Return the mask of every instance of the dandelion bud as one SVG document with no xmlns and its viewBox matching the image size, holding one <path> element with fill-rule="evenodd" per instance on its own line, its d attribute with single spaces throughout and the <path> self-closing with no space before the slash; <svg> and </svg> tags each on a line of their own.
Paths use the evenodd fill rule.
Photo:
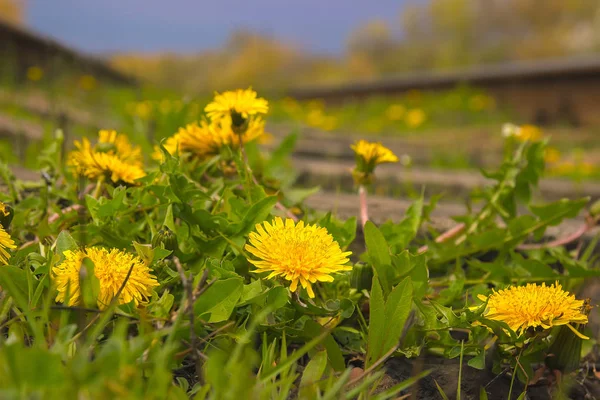
<svg viewBox="0 0 600 400">
<path fill-rule="evenodd" d="M 158 232 L 152 239 L 152 248 L 162 247 L 167 250 L 174 251 L 178 248 L 178 242 L 175 233 L 166 226 Z"/>
</svg>

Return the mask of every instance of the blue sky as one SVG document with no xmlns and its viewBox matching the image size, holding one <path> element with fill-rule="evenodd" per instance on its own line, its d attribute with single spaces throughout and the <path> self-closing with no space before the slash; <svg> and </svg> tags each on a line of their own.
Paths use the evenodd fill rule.
<svg viewBox="0 0 600 400">
<path fill-rule="evenodd" d="M 116 51 L 160 51 L 191 52 L 214 48 L 224 43 L 230 32 L 240 28 L 247 28 L 294 43 L 305 49 L 321 53 L 339 53 L 343 51 L 345 41 L 351 31 L 362 22 L 377 18 L 386 20 L 397 26 L 402 5 L 412 0 L 215 0 L 211 1 L 193 0 L 28 0 L 28 21 L 30 26 L 37 31 L 48 35 L 78 49 L 93 53 L 100 53 Z"/>
</svg>

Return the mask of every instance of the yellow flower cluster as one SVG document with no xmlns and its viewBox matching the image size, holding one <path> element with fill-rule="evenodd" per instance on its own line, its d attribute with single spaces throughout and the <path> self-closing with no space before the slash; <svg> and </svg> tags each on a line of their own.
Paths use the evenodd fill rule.
<svg viewBox="0 0 600 400">
<path fill-rule="evenodd" d="M 330 274 L 351 270 L 351 266 L 347 266 L 348 257 L 352 252 L 342 252 L 339 245 L 328 232 L 325 228 L 312 225 L 305 225 L 303 221 L 296 223 L 289 218 L 285 222 L 277 216 L 271 223 L 256 224 L 256 232 L 249 234 L 249 244 L 246 244 L 245 249 L 260 260 L 248 260 L 257 267 L 256 273 L 270 272 L 266 279 L 281 277 L 290 282 L 290 290 L 293 292 L 297 290 L 299 284 L 307 290 L 309 297 L 315 298 L 312 284 L 318 282 L 331 282 L 335 279 Z"/>
<path fill-rule="evenodd" d="M 97 145 L 92 145 L 88 139 L 84 138 L 81 142 L 77 141 L 74 142 L 76 149 L 69 154 L 67 163 L 73 170 L 76 175 L 83 176 L 95 181 L 100 181 L 109 180 L 115 183 L 124 183 L 133 184 L 138 179 L 146 175 L 143 169 L 141 151 L 139 147 L 131 145 L 126 135 L 118 134 L 116 131 L 100 130 Z"/>
<path fill-rule="evenodd" d="M 262 98 L 257 98 L 257 93 L 249 89 L 221 93 L 216 95 L 214 101 L 207 105 L 205 109 L 207 115 L 211 118 L 210 122 L 203 120 L 198 123 L 193 123 L 179 129 L 176 134 L 166 139 L 162 146 L 171 154 L 177 153 L 202 160 L 220 153 L 222 147 L 240 148 L 240 141 L 245 143 L 256 139 L 264 134 L 265 121 L 258 115 L 268 112 L 268 102 Z M 162 160 L 162 153 L 157 145 L 153 155 L 153 159 Z"/>
<path fill-rule="evenodd" d="M 561 285 L 557 282 L 551 286 L 531 284 L 524 286 L 513 286 L 493 293 L 487 297 L 480 294 L 479 299 L 488 303 L 484 314 L 487 319 L 505 322 L 515 333 L 521 334 L 529 328 L 539 327 L 546 329 L 561 325 L 568 325 L 579 337 L 583 336 L 569 324 L 587 324 L 588 316 L 583 312 L 584 306 L 584 300 L 576 300 L 575 296 L 563 290 Z"/>
<path fill-rule="evenodd" d="M 398 162 L 398 157 L 388 148 L 384 146 L 379 142 L 369 142 L 365 140 L 360 140 L 350 146 L 355 153 L 356 166 L 353 172 L 353 176 L 357 184 L 367 184 L 371 181 L 373 172 L 378 164 L 387 163 L 394 163 Z"/>
<path fill-rule="evenodd" d="M 145 304 L 152 295 L 152 289 L 158 285 L 156 277 L 152 275 L 148 266 L 137 256 L 116 249 L 108 250 L 103 248 L 91 247 L 90 248 L 64 252 L 64 261 L 53 267 L 52 273 L 58 292 L 56 302 L 68 302 L 69 306 L 81 304 L 80 271 L 85 258 L 89 259 L 94 265 L 94 274 L 99 282 L 99 290 L 97 304 L 100 309 L 106 308 L 117 294 L 122 285 L 123 289 L 118 299 L 118 304 L 126 304 L 133 301 L 135 305 Z M 129 273 L 126 283 L 125 280 Z"/>
</svg>

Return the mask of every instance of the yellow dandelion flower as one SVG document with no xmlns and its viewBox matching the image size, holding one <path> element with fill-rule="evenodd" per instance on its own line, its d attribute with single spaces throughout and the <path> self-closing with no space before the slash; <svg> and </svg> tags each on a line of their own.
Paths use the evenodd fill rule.
<svg viewBox="0 0 600 400">
<path fill-rule="evenodd" d="M 339 245 L 327 231 L 326 229 L 315 225 L 305 225 L 302 220 L 296 224 L 291 218 L 284 221 L 277 216 L 271 223 L 267 222 L 256 225 L 256 232 L 252 232 L 249 236 L 249 244 L 246 244 L 245 249 L 260 260 L 249 260 L 256 268 L 255 273 L 270 272 L 267 279 L 281 277 L 290 282 L 290 290 L 293 292 L 297 290 L 299 284 L 307 290 L 309 297 L 315 298 L 312 284 L 318 282 L 331 282 L 335 279 L 330 274 L 351 270 L 351 266 L 345 265 L 351 252 L 342 252 Z"/>
<path fill-rule="evenodd" d="M 29 80 L 33 82 L 35 82 L 39 81 L 43 78 L 44 72 L 41 67 L 35 66 L 33 66 L 28 68 L 26 72 L 27 78 Z"/>
<path fill-rule="evenodd" d="M 240 135 L 235 132 L 231 118 L 225 118 L 218 121 L 211 123 L 209 127 L 216 142 L 220 142 L 219 148 L 225 146 L 229 146 L 235 149 L 240 148 Z M 265 121 L 260 118 L 254 118 L 248 122 L 248 126 L 241 136 L 241 140 L 245 143 L 253 141 L 262 136 L 265 132 Z"/>
<path fill-rule="evenodd" d="M 118 304 L 126 304 L 133 301 L 136 306 L 145 304 L 152 295 L 152 289 L 159 285 L 155 276 L 151 274 L 150 269 L 139 257 L 116 249 L 109 250 L 102 248 L 92 247 L 73 251 L 69 250 L 64 252 L 64 261 L 53 267 L 52 274 L 58 290 L 56 301 L 63 303 L 67 301 L 66 296 L 69 291 L 68 306 L 77 305 L 81 303 L 80 276 L 80 270 L 86 257 L 94 263 L 94 274 L 98 280 L 100 288 L 97 303 L 100 309 L 106 308 L 118 292 L 131 268 L 131 273 L 124 286 L 118 300 Z"/>
<path fill-rule="evenodd" d="M 143 120 L 147 120 L 151 116 L 153 109 L 153 104 L 148 101 L 143 101 L 145 102 L 140 102 L 135 104 L 133 111 L 133 114 Z"/>
<path fill-rule="evenodd" d="M 91 91 L 95 89 L 97 84 L 97 82 L 94 76 L 90 75 L 84 75 L 79 78 L 79 80 L 78 84 L 81 89 L 85 91 Z"/>
<path fill-rule="evenodd" d="M 7 250 L 8 249 L 14 250 L 16 247 L 15 243 L 9 234 L 5 230 L 1 225 L 0 228 L 0 264 L 7 265 L 10 258 L 10 255 Z"/>
<path fill-rule="evenodd" d="M 401 120 L 406 112 L 406 108 L 401 104 L 391 104 L 386 110 L 386 114 L 387 118 L 391 121 L 397 121 Z"/>
<path fill-rule="evenodd" d="M 246 119 L 250 116 L 261 114 L 266 114 L 268 111 L 268 102 L 263 98 L 257 98 L 257 93 L 251 89 L 243 90 L 239 89 L 234 91 L 227 91 L 221 94 L 215 93 L 214 100 L 205 107 L 206 115 L 213 120 L 218 120 L 230 116 L 234 113 L 239 114 L 242 118 Z"/>
<path fill-rule="evenodd" d="M 552 164 L 554 164 L 561 160 L 561 154 L 559 150 L 555 148 L 551 147 L 547 147 L 544 151 L 544 159 L 545 163 Z"/>
<path fill-rule="evenodd" d="M 471 97 L 468 102 L 469 108 L 474 111 L 482 111 L 488 109 L 493 109 L 495 106 L 495 100 L 491 97 L 484 94 L 479 94 Z"/>
<path fill-rule="evenodd" d="M 99 133 L 99 141 L 94 147 L 86 137 L 81 142 L 77 141 L 74 142 L 76 149 L 70 153 L 68 158 L 67 163 L 74 171 L 79 176 L 84 176 L 92 180 L 110 180 L 115 183 L 123 182 L 133 184 L 138 179 L 146 175 L 142 167 L 142 162 L 141 149 L 130 144 L 127 136 L 118 134 L 114 131 L 102 130 Z"/>
<path fill-rule="evenodd" d="M 391 150 L 384 146 L 379 142 L 369 142 L 365 140 L 360 140 L 351 146 L 357 156 L 366 163 L 375 165 L 383 163 L 393 163 L 398 162 L 398 158 Z"/>
<path fill-rule="evenodd" d="M 108 152 L 112 149 L 119 157 L 119 158 L 125 162 L 137 164 L 141 165 L 143 160 L 141 150 L 141 148 L 137 146 L 132 146 L 127 136 L 123 134 L 119 134 L 114 130 L 99 130 L 99 136 L 98 143 L 101 151 Z"/>
<path fill-rule="evenodd" d="M 531 284 L 524 286 L 513 286 L 493 293 L 487 297 L 480 294 L 479 299 L 488 303 L 484 314 L 487 319 L 505 322 L 515 333 L 521 334 L 529 328 L 541 327 L 547 329 L 561 325 L 568 325 L 579 337 L 583 336 L 569 324 L 587 324 L 588 316 L 583 312 L 584 300 L 576 300 L 575 296 L 563 290 L 560 284 L 557 282 L 551 286 Z"/>
<path fill-rule="evenodd" d="M 421 109 L 412 109 L 407 111 L 405 117 L 405 121 L 408 127 L 413 128 L 417 128 L 423 124 L 426 120 L 426 116 L 425 112 Z"/>
<path fill-rule="evenodd" d="M 543 137 L 541 129 L 533 125 L 525 125 L 519 126 L 509 123 L 505 123 L 502 128 L 502 135 L 505 137 L 513 137 L 522 142 L 527 141 L 533 142 L 538 141 Z"/>
<path fill-rule="evenodd" d="M 542 137 L 542 133 L 541 129 L 536 126 L 532 125 L 522 125 L 519 129 L 516 136 L 518 140 L 523 141 L 539 141 Z"/>
<path fill-rule="evenodd" d="M 357 184 L 367 184 L 371 182 L 373 172 L 378 164 L 385 163 L 393 163 L 398 162 L 398 158 L 391 150 L 384 146 L 379 142 L 369 142 L 365 140 L 360 140 L 351 146 L 355 153 L 356 165 L 353 174 L 354 179 Z"/>
<path fill-rule="evenodd" d="M 240 135 L 234 132 L 232 125 L 231 118 L 225 118 L 208 124 L 205 120 L 199 123 L 193 123 L 181 128 L 175 135 L 167 139 L 163 144 L 165 148 L 170 154 L 174 154 L 178 151 L 181 154 L 185 154 L 202 160 L 219 154 L 223 147 L 228 146 L 235 149 L 239 148 L 240 142 Z M 247 128 L 241 136 L 245 144 L 258 138 L 264 134 L 265 121 L 259 118 L 249 120 Z M 153 154 L 153 158 L 157 160 L 162 160 L 162 153 L 157 145 Z"/>
</svg>

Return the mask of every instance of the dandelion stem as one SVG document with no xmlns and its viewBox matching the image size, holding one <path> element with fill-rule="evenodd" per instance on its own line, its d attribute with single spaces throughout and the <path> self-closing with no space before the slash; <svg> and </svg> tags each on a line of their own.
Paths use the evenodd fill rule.
<svg viewBox="0 0 600 400">
<path fill-rule="evenodd" d="M 545 243 L 522 244 L 516 247 L 520 250 L 530 250 L 547 248 L 564 246 L 577 240 L 583 236 L 586 233 L 594 228 L 598 224 L 599 220 L 598 218 L 594 218 L 590 216 L 587 216 L 586 221 L 574 232 L 567 235 Z"/>
<path fill-rule="evenodd" d="M 366 223 L 369 219 L 368 212 L 367 195 L 367 191 L 364 185 L 360 185 L 359 188 L 360 213 L 361 222 L 361 225 L 364 229 L 364 227 Z"/>
<path fill-rule="evenodd" d="M 435 240 L 436 243 L 442 243 L 454 237 L 459 234 L 463 231 L 465 227 L 465 223 L 460 223 L 447 231 L 439 235 Z M 424 245 L 418 249 L 418 253 L 420 254 L 425 252 L 428 250 L 428 246 Z"/>
</svg>

